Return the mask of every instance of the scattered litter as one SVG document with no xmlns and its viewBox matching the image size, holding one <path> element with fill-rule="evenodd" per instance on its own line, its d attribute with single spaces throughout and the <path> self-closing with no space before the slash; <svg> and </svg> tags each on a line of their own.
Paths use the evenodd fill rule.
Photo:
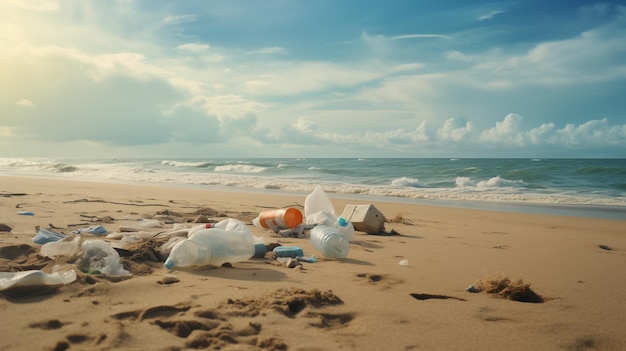
<svg viewBox="0 0 626 351">
<path fill-rule="evenodd" d="M 97 235 L 103 235 L 108 234 L 108 230 L 101 225 L 95 225 L 97 226 L 93 226 L 86 228 L 73 230 L 72 233 L 76 234 L 83 233 L 87 233 Z"/>
<path fill-rule="evenodd" d="M 292 207 L 280 209 L 267 210 L 260 213 L 257 217 L 253 219 L 253 225 L 261 228 L 270 229 L 276 232 L 282 229 L 294 229 L 302 223 L 303 217 L 301 211 Z"/>
<path fill-rule="evenodd" d="M 42 245 L 50 242 L 54 242 L 62 239 L 66 237 L 65 235 L 48 229 L 43 228 L 39 228 L 38 232 L 37 233 L 32 239 L 34 243 Z"/>
<path fill-rule="evenodd" d="M 409 266 L 409 261 L 407 260 L 401 260 L 399 263 L 399 265 L 404 266 Z"/>
<path fill-rule="evenodd" d="M 34 212 L 28 211 L 18 211 L 17 213 L 18 215 L 29 216 L 33 216 L 35 215 Z"/>
<path fill-rule="evenodd" d="M 308 225 L 300 224 L 294 228 L 288 229 L 279 230 L 277 233 L 279 236 L 286 237 L 301 238 L 305 236 L 304 230 L 305 231 L 306 229 L 310 229 L 315 226 L 313 225 Z"/>
</svg>

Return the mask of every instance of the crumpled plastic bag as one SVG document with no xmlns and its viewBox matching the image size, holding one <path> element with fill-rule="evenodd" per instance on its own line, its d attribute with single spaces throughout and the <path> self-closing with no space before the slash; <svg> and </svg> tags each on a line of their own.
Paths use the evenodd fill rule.
<svg viewBox="0 0 626 351">
<path fill-rule="evenodd" d="M 29 271 L 13 272 L 0 272 L 0 291 L 4 291 L 9 289 L 13 289 L 23 287 L 52 286 L 56 286 L 70 283 L 76 280 L 76 272 L 73 270 L 62 271 L 49 274 L 39 270 L 27 270 Z"/>
<path fill-rule="evenodd" d="M 80 244 L 82 239 L 80 235 L 72 235 L 74 236 L 69 236 L 57 241 L 51 242 L 46 243 L 41 246 L 40 251 L 40 256 L 48 257 L 53 259 L 58 256 L 72 257 L 79 253 L 80 248 Z"/>
<path fill-rule="evenodd" d="M 306 198 L 304 208 L 305 224 L 310 225 L 319 224 L 331 226 L 337 221 L 337 216 L 331 201 L 320 185 L 315 188 Z"/>
<path fill-rule="evenodd" d="M 82 243 L 82 254 L 77 264 L 79 269 L 84 272 L 97 274 L 98 273 L 109 275 L 130 275 L 130 272 L 126 270 L 120 262 L 120 257 L 116 250 L 109 244 L 101 240 L 87 240 Z"/>
</svg>

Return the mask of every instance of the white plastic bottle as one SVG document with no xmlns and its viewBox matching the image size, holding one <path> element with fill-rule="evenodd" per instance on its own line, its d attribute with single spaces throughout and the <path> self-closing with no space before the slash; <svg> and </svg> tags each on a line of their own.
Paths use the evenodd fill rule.
<svg viewBox="0 0 626 351">
<path fill-rule="evenodd" d="M 177 243 L 172 249 L 164 265 L 168 269 L 172 269 L 175 267 L 206 266 L 210 265 L 219 266 L 227 262 L 233 263 L 249 260 L 255 253 L 255 244 L 253 235 L 248 231 L 228 231 L 217 228 L 199 230 L 194 233 L 188 238 Z"/>
<path fill-rule="evenodd" d="M 342 217 L 339 217 L 337 221 L 334 223 L 333 228 L 334 228 L 341 234 L 345 237 L 347 241 L 351 241 L 354 235 L 355 230 L 353 224 Z"/>
<path fill-rule="evenodd" d="M 310 239 L 314 247 L 326 257 L 341 258 L 347 257 L 350 243 L 346 238 L 333 227 L 325 225 L 318 225 L 310 230 Z"/>
</svg>

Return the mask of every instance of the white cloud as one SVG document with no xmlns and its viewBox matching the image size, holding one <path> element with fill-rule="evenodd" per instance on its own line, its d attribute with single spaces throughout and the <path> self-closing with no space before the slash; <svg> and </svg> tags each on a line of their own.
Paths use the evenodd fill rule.
<svg viewBox="0 0 626 351">
<path fill-rule="evenodd" d="M 521 146 L 524 145 L 524 139 L 519 129 L 520 129 L 522 118 L 519 114 L 510 113 L 501 121 L 496 122 L 496 126 L 484 131 L 480 134 L 480 140 L 491 143 L 504 143 L 517 145 Z"/>
<path fill-rule="evenodd" d="M 433 38 L 446 39 L 450 39 L 450 37 L 445 35 L 433 34 L 408 34 L 404 35 L 400 35 L 389 37 L 388 40 L 397 40 L 414 39 Z"/>
<path fill-rule="evenodd" d="M 562 129 L 556 131 L 556 135 L 559 137 L 561 142 L 570 145 L 623 145 L 626 141 L 626 125 L 610 126 L 608 123 L 608 119 L 605 118 L 600 120 L 591 120 L 580 125 L 568 124 Z"/>
<path fill-rule="evenodd" d="M 194 53 L 199 53 L 206 52 L 210 49 L 210 45 L 209 44 L 199 43 L 186 43 L 188 44 L 183 44 L 176 47 L 178 50 L 183 51 Z"/>
<path fill-rule="evenodd" d="M 262 79 L 255 79 L 245 80 L 246 93 L 257 95 L 295 95 L 344 87 L 351 87 L 380 78 L 384 73 L 378 68 L 355 65 L 347 65 L 324 62 L 278 62 L 269 66 L 264 66 L 257 68 L 266 70 Z"/>
<path fill-rule="evenodd" d="M 15 6 L 26 10 L 46 12 L 58 11 L 61 7 L 57 1 L 49 0 L 2 0 L 0 3 Z"/>
<path fill-rule="evenodd" d="M 487 20 L 492 18 L 495 16 L 504 12 L 503 10 L 493 10 L 489 12 L 479 16 L 477 19 L 480 21 Z"/>
<path fill-rule="evenodd" d="M 472 133 L 474 132 L 475 126 L 471 121 L 466 122 L 465 126 L 459 126 L 459 120 L 452 118 L 448 118 L 444 123 L 444 124 L 437 132 L 438 137 L 443 140 L 452 140 L 456 142 L 462 141 L 471 136 Z"/>
<path fill-rule="evenodd" d="M 198 20 L 199 16 L 197 15 L 175 15 L 173 16 L 167 16 L 163 18 L 163 23 L 168 24 L 178 24 L 188 22 L 193 22 Z"/>
<path fill-rule="evenodd" d="M 550 137 L 555 127 L 555 123 L 544 123 L 539 127 L 532 129 L 528 133 L 529 141 L 533 144 L 539 144 L 545 142 L 550 141 Z"/>
<path fill-rule="evenodd" d="M 19 106 L 26 107 L 36 107 L 36 105 L 31 101 L 27 99 L 22 99 L 18 101 L 15 103 Z"/>
<path fill-rule="evenodd" d="M 403 64 L 395 65 L 392 69 L 392 71 L 397 72 L 403 72 L 416 70 L 424 68 L 425 65 L 420 63 L 405 63 L 407 64 Z"/>
<path fill-rule="evenodd" d="M 284 48 L 280 47 L 265 47 L 267 48 L 262 48 L 248 52 L 250 54 L 273 55 L 274 54 L 287 54 L 288 50 Z"/>
</svg>

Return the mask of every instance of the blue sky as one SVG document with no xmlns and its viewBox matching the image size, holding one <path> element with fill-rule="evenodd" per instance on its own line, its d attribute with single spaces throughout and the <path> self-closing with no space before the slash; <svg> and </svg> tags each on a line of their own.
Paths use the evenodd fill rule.
<svg viewBox="0 0 626 351">
<path fill-rule="evenodd" d="M 49 0 L 0 0 L 0 157 L 412 157 L 622 157 L 626 156 L 626 8 L 617 2 L 561 1 L 343 1 L 329 0 L 307 1 L 268 0 L 194 1 L 128 0 L 109 1 Z"/>
</svg>

